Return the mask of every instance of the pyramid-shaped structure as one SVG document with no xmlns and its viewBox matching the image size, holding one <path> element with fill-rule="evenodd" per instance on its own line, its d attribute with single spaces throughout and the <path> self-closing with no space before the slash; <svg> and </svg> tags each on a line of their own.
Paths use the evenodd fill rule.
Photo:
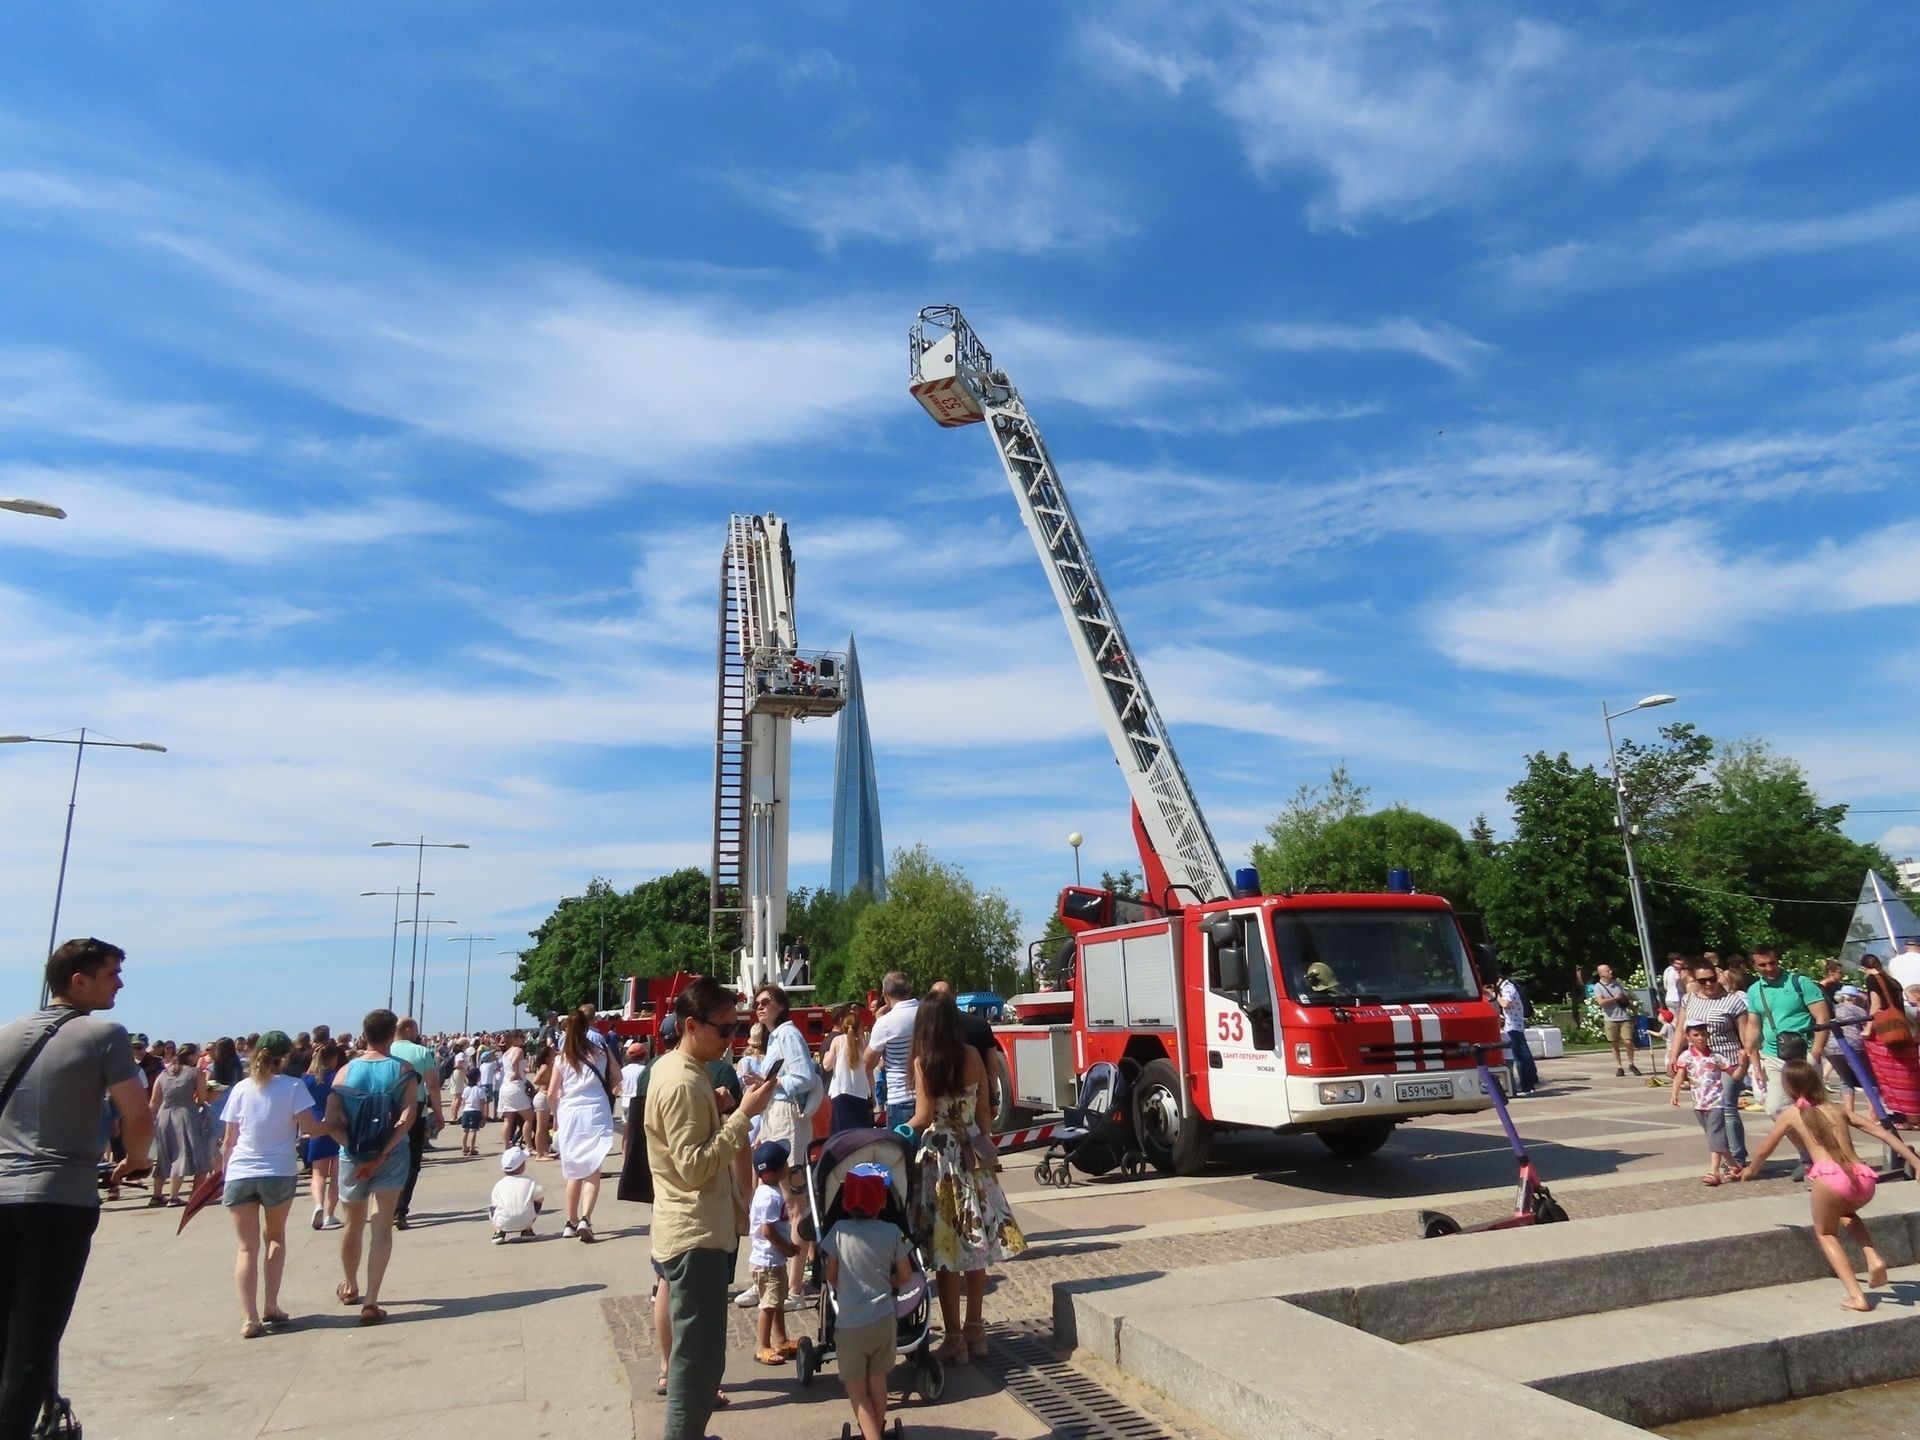
<svg viewBox="0 0 1920 1440">
<path fill-rule="evenodd" d="M 1869 870 L 1851 919 L 1840 957 L 1844 967 L 1856 970 L 1863 955 L 1871 953 L 1884 960 L 1901 951 L 1908 938 L 1920 939 L 1920 917 L 1877 872 Z"/>
<path fill-rule="evenodd" d="M 886 854 L 882 838 L 875 765 L 856 647 L 851 635 L 847 644 L 844 691 L 845 703 L 839 715 L 835 763 L 830 890 L 843 897 L 864 888 L 876 899 L 886 898 Z"/>
</svg>

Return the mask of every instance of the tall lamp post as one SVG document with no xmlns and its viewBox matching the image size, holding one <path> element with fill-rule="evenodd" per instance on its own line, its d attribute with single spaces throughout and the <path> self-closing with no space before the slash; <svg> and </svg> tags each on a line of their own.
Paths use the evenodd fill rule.
<svg viewBox="0 0 1920 1440">
<path fill-rule="evenodd" d="M 69 745 L 75 747 L 75 763 L 60 860 L 48 950 L 49 958 L 58 943 L 59 919 L 77 800 L 77 787 L 85 748 L 122 748 L 167 754 L 167 747 L 153 742 L 127 742 L 89 738 L 83 726 L 75 738 L 16 735 L 0 736 L 0 744 L 41 743 Z M 44 1009 L 50 993 L 43 979 L 41 1005 Z M 7 507 L 11 509 L 30 502 L 10 502 Z"/>
<path fill-rule="evenodd" d="M 463 1003 L 463 1015 L 462 1036 L 470 1034 L 470 1004 L 473 945 L 476 940 L 492 941 L 497 937 L 469 935 L 463 936 L 448 936 L 442 938 L 448 941 L 464 940 L 467 944 L 467 955 L 465 997 Z"/>
<path fill-rule="evenodd" d="M 410 1003 L 409 1009 L 422 1033 L 426 1032 L 424 1017 L 424 1008 L 427 989 L 427 970 L 426 957 L 423 952 L 419 969 L 419 1012 L 415 1013 Z M 401 922 L 414 924 L 416 939 L 422 926 L 427 929 L 429 943 L 431 927 L 436 924 L 443 925 L 459 924 L 458 920 L 427 917 L 416 922 Z"/>
<path fill-rule="evenodd" d="M 1632 909 L 1650 996 L 1657 1000 L 1659 983 L 1655 967 L 1653 942 L 1643 886 L 1632 842 L 1632 828 L 1629 823 L 1625 803 L 1625 791 L 1620 778 L 1617 756 L 1611 729 L 1611 721 L 1643 710 L 1675 703 L 1677 697 L 1665 693 L 1646 696 L 1636 705 L 1611 713 L 1603 700 L 1602 707 L 1616 807 L 1616 814 L 1627 865 Z"/>
<path fill-rule="evenodd" d="M 1076 886 L 1081 884 L 1080 848 L 1084 842 L 1084 837 L 1080 832 L 1074 831 L 1068 835 L 1067 840 L 1073 851 L 1075 868 Z"/>
<path fill-rule="evenodd" d="M 596 986 L 596 1014 L 604 1008 L 604 975 L 606 956 L 605 901 L 610 891 L 588 896 L 577 896 L 563 897 L 563 903 L 593 900 L 595 905 L 598 931 L 598 970 Z"/>
<path fill-rule="evenodd" d="M 12 499 L 0 499 L 0 509 L 28 515 L 57 519 L 66 519 L 66 512 L 57 506 L 31 499 L 14 498 Z"/>
<path fill-rule="evenodd" d="M 395 898 L 394 917 L 391 933 L 389 991 L 387 1008 L 392 1011 L 394 1004 L 394 994 L 397 965 L 397 933 L 401 923 L 399 911 L 400 898 L 411 892 L 400 889 L 390 892 L 374 891 L 360 892 L 362 897 L 385 896 L 390 895 Z M 436 892 L 421 892 L 424 899 L 433 897 Z"/>
<path fill-rule="evenodd" d="M 420 934 L 419 900 L 422 894 L 424 848 L 445 848 L 453 850 L 467 850 L 470 846 L 459 842 L 431 842 L 423 836 L 413 841 L 397 842 L 391 841 L 373 842 L 372 848 L 415 848 L 417 852 L 413 939 L 410 960 L 408 1013 L 413 1012 L 415 1001 L 414 995 L 415 971 L 419 954 Z"/>
</svg>

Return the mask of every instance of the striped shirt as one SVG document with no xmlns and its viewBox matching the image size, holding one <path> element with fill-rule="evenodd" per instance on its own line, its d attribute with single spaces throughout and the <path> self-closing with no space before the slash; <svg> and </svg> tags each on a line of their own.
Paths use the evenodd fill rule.
<svg viewBox="0 0 1920 1440">
<path fill-rule="evenodd" d="M 1710 1048 L 1715 1055 L 1730 1063 L 1738 1063 L 1741 1051 L 1741 1018 L 1750 1011 L 1745 995 L 1734 991 L 1714 1000 L 1696 994 L 1687 999 L 1684 1012 L 1686 1026 L 1705 1024 L 1708 1028 Z"/>
</svg>

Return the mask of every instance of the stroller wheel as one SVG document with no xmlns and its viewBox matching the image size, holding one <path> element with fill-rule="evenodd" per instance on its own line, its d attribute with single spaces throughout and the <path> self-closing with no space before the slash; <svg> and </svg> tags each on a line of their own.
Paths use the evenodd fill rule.
<svg viewBox="0 0 1920 1440">
<path fill-rule="evenodd" d="M 931 1403 L 939 1401 L 944 1392 L 946 1380 L 946 1369 L 942 1361 L 929 1354 L 920 1367 L 917 1387 L 922 1398 Z"/>
<path fill-rule="evenodd" d="M 1420 1238 L 1436 1238 L 1460 1233 L 1462 1228 L 1458 1221 L 1441 1212 L 1421 1211 L 1418 1216 Z"/>
<path fill-rule="evenodd" d="M 1049 1166 L 1043 1161 L 1035 1166 L 1033 1174 L 1037 1183 L 1044 1185 L 1052 1184 L 1051 1172 Z"/>
<path fill-rule="evenodd" d="M 814 1343 L 811 1337 L 802 1336 L 798 1341 L 795 1357 L 795 1372 L 799 1383 L 803 1388 L 810 1385 L 818 1369 L 818 1362 Z"/>
</svg>

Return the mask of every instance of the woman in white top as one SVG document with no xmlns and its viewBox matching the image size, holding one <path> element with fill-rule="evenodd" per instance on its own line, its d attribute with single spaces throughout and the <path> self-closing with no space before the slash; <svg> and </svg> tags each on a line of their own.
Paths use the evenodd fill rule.
<svg viewBox="0 0 1920 1440">
<path fill-rule="evenodd" d="M 534 1125 L 534 1102 L 532 1088 L 528 1078 L 528 1064 L 522 1036 L 516 1033 L 508 1037 L 508 1048 L 502 1058 L 502 1079 L 498 1107 L 503 1122 L 502 1143 L 503 1152 L 517 1144 L 531 1148 Z"/>
<path fill-rule="evenodd" d="M 614 1141 L 613 1100 L 621 1080 L 610 1050 L 591 1035 L 592 1006 L 582 1006 L 569 1015 L 561 1048 L 554 1061 L 548 1091 L 562 1175 L 566 1182 L 567 1221 L 561 1234 L 592 1243 L 591 1215 L 599 1192 L 602 1167 Z"/>
<path fill-rule="evenodd" d="M 314 1108 L 311 1093 L 302 1081 L 279 1073 L 294 1044 L 285 1032 L 274 1030 L 262 1035 L 251 1053 L 248 1077 L 229 1088 L 223 1112 L 225 1138 L 217 1166 L 224 1179 L 223 1202 L 232 1218 L 239 1243 L 234 1278 L 245 1316 L 242 1338 L 256 1338 L 266 1326 L 282 1325 L 290 1319 L 277 1303 L 285 1263 L 287 1218 L 298 1184 L 296 1145 L 301 1135 L 329 1135 L 344 1142 L 344 1130 L 330 1132 Z M 266 1247 L 263 1288 L 260 1259 L 263 1230 Z M 264 1305 L 256 1305 L 256 1290 L 264 1288 Z"/>
<path fill-rule="evenodd" d="M 848 1002 L 836 1017 L 839 1029 L 823 1057 L 823 1067 L 829 1075 L 828 1089 L 831 1133 L 837 1134 L 845 1130 L 870 1128 L 874 1125 L 872 1077 L 863 1064 L 868 1042 L 863 1010 L 858 1003 Z"/>
</svg>

